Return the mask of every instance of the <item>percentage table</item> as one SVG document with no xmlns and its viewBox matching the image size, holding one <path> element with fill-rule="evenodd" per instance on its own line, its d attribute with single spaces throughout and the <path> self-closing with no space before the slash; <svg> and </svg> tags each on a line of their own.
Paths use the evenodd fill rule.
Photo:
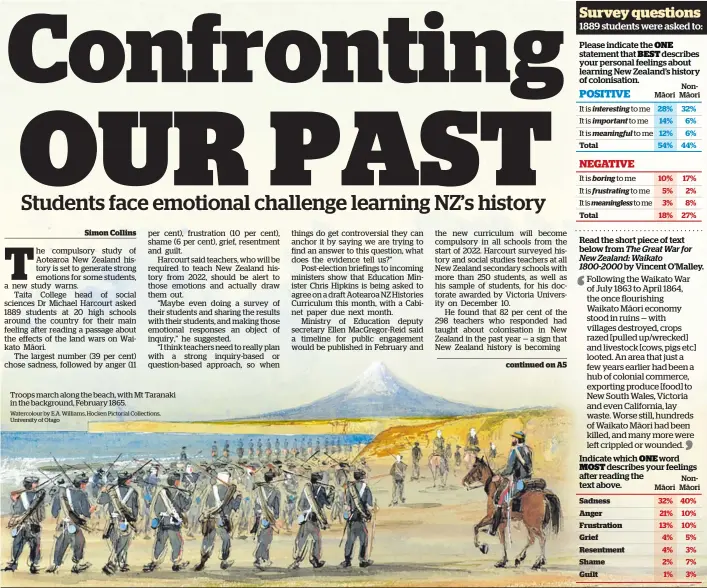
<svg viewBox="0 0 707 588">
<path fill-rule="evenodd" d="M 703 148 L 701 101 L 673 102 L 611 102 L 581 101 L 577 103 L 577 128 L 576 149 L 577 153 L 598 152 L 645 152 L 701 152 Z"/>
<path fill-rule="evenodd" d="M 655 495 L 655 539 L 656 555 L 654 568 L 655 572 L 655 581 L 687 581 L 697 578 L 698 526 L 698 495 Z"/>
<path fill-rule="evenodd" d="M 581 579 L 577 584 L 650 584 L 672 586 L 702 584 L 698 573 L 704 532 L 699 523 L 702 509 L 700 493 L 678 493 L 668 492 L 635 494 L 617 493 L 578 493 L 580 506 L 579 517 L 579 566 Z"/>
<path fill-rule="evenodd" d="M 702 183 L 702 172 L 697 170 L 670 170 L 664 171 L 627 169 L 620 171 L 613 169 L 577 170 L 577 222 L 699 222 L 703 219 L 704 189 Z"/>
</svg>

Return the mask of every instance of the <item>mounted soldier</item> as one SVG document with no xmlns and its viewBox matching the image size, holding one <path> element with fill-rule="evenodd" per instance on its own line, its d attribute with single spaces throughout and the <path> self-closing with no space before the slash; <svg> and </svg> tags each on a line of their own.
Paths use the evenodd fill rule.
<svg viewBox="0 0 707 588">
<path fill-rule="evenodd" d="M 71 546 L 72 550 L 73 573 L 81 573 L 90 567 L 90 563 L 80 563 L 84 555 L 85 542 L 84 530 L 88 530 L 88 520 L 96 509 L 95 505 L 91 507 L 85 490 L 88 483 L 88 477 L 82 472 L 73 479 L 73 487 L 60 488 L 54 498 L 51 508 L 51 515 L 57 519 L 57 531 L 54 549 L 54 557 L 52 565 L 47 569 L 48 574 L 56 572 L 61 565 L 68 547 Z M 59 520 L 60 514 L 64 517 Z"/>
<path fill-rule="evenodd" d="M 109 541 L 110 549 L 109 559 L 102 571 L 107 575 L 112 575 L 118 570 L 126 573 L 129 569 L 127 561 L 128 550 L 139 512 L 138 494 L 130 485 L 132 475 L 126 471 L 118 473 L 117 485 L 103 488 L 98 498 L 98 504 L 106 506 L 109 517 L 109 521 L 102 537 Z"/>
<path fill-rule="evenodd" d="M 328 489 L 322 484 L 322 473 L 311 473 L 310 483 L 305 484 L 298 506 L 301 513 L 297 520 L 300 526 L 295 542 L 295 558 L 289 569 L 298 569 L 300 564 L 304 559 L 308 538 L 312 537 L 312 545 L 310 562 L 314 568 L 320 568 L 326 564 L 321 559 L 321 552 L 322 548 L 321 531 L 327 529 L 329 525 L 324 509 L 331 506 L 333 486 Z"/>
<path fill-rule="evenodd" d="M 254 529 L 256 533 L 257 545 L 255 552 L 254 566 L 260 570 L 273 564 L 270 559 L 270 547 L 272 543 L 274 531 L 277 525 L 280 514 L 280 507 L 281 497 L 280 492 L 272 483 L 276 474 L 272 470 L 264 473 L 264 482 L 257 484 L 254 494 L 254 503 L 255 520 Z"/>
<path fill-rule="evenodd" d="M 213 480 L 208 493 L 205 498 L 202 511 L 199 517 L 203 537 L 201 549 L 201 561 L 194 567 L 195 571 L 200 571 L 204 569 L 206 563 L 213 553 L 216 536 L 221 539 L 220 569 L 224 570 L 228 569 L 232 563 L 228 561 L 231 545 L 231 513 L 237 511 L 241 502 L 241 495 L 237 493 L 237 485 L 230 482 L 230 474 L 224 471 L 219 473 Z"/>
<path fill-rule="evenodd" d="M 172 571 L 178 572 L 186 568 L 190 562 L 181 562 L 184 542 L 180 531 L 186 520 L 186 513 L 189 509 L 191 504 L 191 497 L 188 492 L 179 489 L 179 475 L 171 472 L 167 478 L 167 487 L 159 488 L 152 500 L 151 519 L 152 527 L 156 529 L 155 541 L 152 561 L 143 567 L 143 572 L 153 572 L 159 565 L 167 547 L 167 541 L 171 544 Z"/>
<path fill-rule="evenodd" d="M 358 469 L 354 474 L 354 482 L 345 485 L 346 512 L 346 541 L 344 554 L 346 559 L 339 566 L 343 568 L 351 567 L 351 561 L 356 540 L 359 540 L 359 566 L 363 568 L 368 567 L 373 563 L 368 557 L 369 539 L 367 524 L 372 520 L 374 509 L 374 503 L 372 493 L 366 482 L 366 472 Z"/>
<path fill-rule="evenodd" d="M 3 571 L 15 571 L 18 566 L 18 561 L 26 544 L 29 544 L 29 553 L 30 571 L 33 575 L 38 573 L 41 553 L 40 547 L 41 533 L 41 524 L 45 517 L 45 509 L 46 491 L 37 488 L 40 479 L 34 476 L 26 476 L 23 481 L 24 490 L 17 492 L 12 492 L 10 496 L 12 504 L 12 516 L 8 525 L 12 529 L 11 534 L 13 538 L 12 545 L 11 560 Z"/>
<path fill-rule="evenodd" d="M 508 503 L 518 494 L 523 491 L 526 481 L 531 479 L 533 475 L 533 452 L 525 443 L 526 437 L 524 432 L 519 431 L 512 434 L 512 444 L 507 463 L 505 468 L 495 476 L 495 481 L 500 482 L 502 478 L 508 478 L 507 482 L 498 497 L 491 528 L 488 534 L 495 536 L 503 516 L 503 505 Z"/>
</svg>

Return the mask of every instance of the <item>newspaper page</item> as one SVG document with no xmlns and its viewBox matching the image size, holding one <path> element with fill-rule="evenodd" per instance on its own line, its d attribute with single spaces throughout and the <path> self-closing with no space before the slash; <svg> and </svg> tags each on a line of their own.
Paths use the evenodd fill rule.
<svg viewBox="0 0 707 588">
<path fill-rule="evenodd" d="M 2 586 L 702 586 L 706 575 L 707 378 L 704 105 L 707 3 L 694 1 L 558 0 L 430 3 L 383 0 L 138 1 L 8 0 L 0 5 L 2 116 L 3 355 L 0 450 Z"/>
</svg>

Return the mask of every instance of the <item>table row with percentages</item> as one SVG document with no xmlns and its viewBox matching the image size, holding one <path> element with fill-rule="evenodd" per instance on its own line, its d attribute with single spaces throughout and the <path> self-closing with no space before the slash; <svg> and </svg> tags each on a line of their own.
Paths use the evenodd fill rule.
<svg viewBox="0 0 707 588">
<path fill-rule="evenodd" d="M 704 140 L 702 125 L 701 101 L 688 102 L 644 103 L 614 103 L 604 102 L 600 103 L 580 102 L 577 106 L 576 123 L 577 129 L 576 152 L 702 152 Z"/>
<path fill-rule="evenodd" d="M 663 171 L 630 169 L 618 171 L 611 169 L 583 169 L 577 171 L 576 206 L 578 220 L 623 221 L 627 222 L 646 221 L 695 222 L 703 220 L 704 188 L 702 184 L 702 172 L 697 170 L 671 170 Z"/>
<path fill-rule="evenodd" d="M 683 494 L 579 494 L 579 555 L 578 562 L 581 578 L 592 578 L 599 582 L 618 573 L 625 575 L 633 569 L 636 578 L 626 578 L 625 583 L 646 582 L 659 584 L 698 583 L 698 563 L 705 555 L 699 552 L 704 544 L 704 531 L 701 527 L 702 505 L 702 495 L 695 493 Z"/>
</svg>

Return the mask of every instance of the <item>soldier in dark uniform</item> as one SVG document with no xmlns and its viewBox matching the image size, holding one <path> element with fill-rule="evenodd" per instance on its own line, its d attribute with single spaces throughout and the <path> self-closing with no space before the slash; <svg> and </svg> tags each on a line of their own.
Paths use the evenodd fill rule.
<svg viewBox="0 0 707 588">
<path fill-rule="evenodd" d="M 257 458 L 261 458 L 262 454 L 262 440 L 260 439 L 258 439 L 257 444 L 256 454 Z"/>
<path fill-rule="evenodd" d="M 369 567 L 373 562 L 367 558 L 368 542 L 369 542 L 367 524 L 371 520 L 374 506 L 372 493 L 366 482 L 366 473 L 362 470 L 356 470 L 354 474 L 354 483 L 347 483 L 345 487 L 347 533 L 344 554 L 345 558 L 340 567 L 345 568 L 350 567 L 355 541 L 359 540 L 359 567 Z"/>
<path fill-rule="evenodd" d="M 186 448 L 187 450 L 186 446 L 182 446 L 180 454 L 180 460 L 183 461 L 187 461 L 188 457 L 187 458 Z"/>
<path fill-rule="evenodd" d="M 422 457 L 422 451 L 419 446 L 419 442 L 415 442 L 412 451 L 412 471 L 411 480 L 420 480 L 420 464 Z"/>
<path fill-rule="evenodd" d="M 404 484 L 407 465 L 402 460 L 402 456 L 398 455 L 394 464 L 391 466 L 390 473 L 393 479 L 393 487 L 392 500 L 390 506 L 394 506 L 398 504 L 398 501 L 405 503 L 404 490 Z"/>
<path fill-rule="evenodd" d="M 41 524 L 45 517 L 46 499 L 46 491 L 37 489 L 39 478 L 32 476 L 26 476 L 23 481 L 24 491 L 17 493 L 11 493 L 12 511 L 12 517 L 8 525 L 12 528 L 12 544 L 11 559 L 3 571 L 15 571 L 18 566 L 18 561 L 26 544 L 29 544 L 29 551 L 30 573 L 35 574 L 39 573 L 41 529 Z"/>
<path fill-rule="evenodd" d="M 211 556 L 213 552 L 216 536 L 221 539 L 221 561 L 220 568 L 226 571 L 233 563 L 228 561 L 231 545 L 231 514 L 239 509 L 242 497 L 237 492 L 235 485 L 230 483 L 230 475 L 226 472 L 220 472 L 210 487 L 210 490 L 206 496 L 200 518 L 203 537 L 201 549 L 201 562 L 194 567 L 195 571 L 203 570 L 207 561 Z"/>
<path fill-rule="evenodd" d="M 467 436 L 466 449 L 468 451 L 475 452 L 479 452 L 479 442 L 477 434 L 475 428 L 471 428 Z"/>
<path fill-rule="evenodd" d="M 82 473 L 74 478 L 72 487 L 61 488 L 54 498 L 51 508 L 51 515 L 57 520 L 62 513 L 64 519 L 58 520 L 53 562 L 47 570 L 48 574 L 56 572 L 61 565 L 68 547 L 71 546 L 72 550 L 73 573 L 81 573 L 90 567 L 90 563 L 80 563 L 84 556 L 85 540 L 83 530 L 86 526 L 87 521 L 95 510 L 96 506 L 91 506 L 85 491 L 88 481 L 88 477 Z"/>
<path fill-rule="evenodd" d="M 153 526 L 156 522 L 156 534 L 152 561 L 143 567 L 143 572 L 151 572 L 157 569 L 167 547 L 167 541 L 171 544 L 172 571 L 180 571 L 188 566 L 188 562 L 182 562 L 183 540 L 180 531 L 185 521 L 185 515 L 191 504 L 191 498 L 186 492 L 179 490 L 179 475 L 171 472 L 167 478 L 167 487 L 157 488 L 153 501 L 152 511 L 154 516 Z"/>
<path fill-rule="evenodd" d="M 280 516 L 280 507 L 281 497 L 280 492 L 272 483 L 276 474 L 270 470 L 264 473 L 264 482 L 256 486 L 254 493 L 254 500 L 255 524 L 257 544 L 254 556 L 254 567 L 262 569 L 271 565 L 270 556 L 270 549 L 274 532 L 274 528 Z"/>
<path fill-rule="evenodd" d="M 92 498 L 96 501 L 101 491 L 101 489 L 104 485 L 104 480 L 105 470 L 100 466 L 93 474 L 91 478 L 91 492 Z"/>
<path fill-rule="evenodd" d="M 230 457 L 230 443 L 226 440 L 223 450 L 222 455 L 225 459 L 229 459 Z"/>
<path fill-rule="evenodd" d="M 326 564 L 321 559 L 322 551 L 321 530 L 328 528 L 328 521 L 325 514 L 325 508 L 331 506 L 332 499 L 331 492 L 328 492 L 326 487 L 321 484 L 322 478 L 322 473 L 311 473 L 310 482 L 305 485 L 298 504 L 302 519 L 295 542 L 295 558 L 289 569 L 297 569 L 304 558 L 308 539 L 312 536 L 312 544 L 310 562 L 314 568 L 320 568 Z"/>
<path fill-rule="evenodd" d="M 243 441 L 241 438 L 238 442 L 237 452 L 237 456 L 238 460 L 241 460 L 244 456 L 244 448 Z"/>
<path fill-rule="evenodd" d="M 294 521 L 295 517 L 297 502 L 297 497 L 299 489 L 297 478 L 293 474 L 289 472 L 285 474 L 284 487 L 286 494 L 284 521 L 286 528 L 290 530 Z"/>
<path fill-rule="evenodd" d="M 519 431 L 512 434 L 512 444 L 506 467 L 494 477 L 495 481 L 500 482 L 502 477 L 510 477 L 508 484 L 499 497 L 489 533 L 491 536 L 495 535 L 497 531 L 503 516 L 503 507 L 507 500 L 511 500 L 515 494 L 522 490 L 522 486 L 524 481 L 532 478 L 533 470 L 533 457 L 532 450 L 525 443 L 526 438 L 524 432 Z"/>
<path fill-rule="evenodd" d="M 255 454 L 254 449 L 254 445 L 252 439 L 249 442 L 248 456 L 249 460 L 253 461 L 251 460 L 253 459 Z"/>
<path fill-rule="evenodd" d="M 104 533 L 103 538 L 108 540 L 110 547 L 110 553 L 109 560 L 103 568 L 103 572 L 108 575 L 114 574 L 118 569 L 122 572 L 127 572 L 129 568 L 127 563 L 128 549 L 131 541 L 134 528 L 134 524 L 137 520 L 139 511 L 138 495 L 134 488 L 130 487 L 131 478 L 129 472 L 120 472 L 118 475 L 117 486 L 103 489 L 98 499 L 98 504 L 105 505 L 109 516 L 108 526 Z"/>
<path fill-rule="evenodd" d="M 318 438 L 316 442 L 315 453 L 321 453 L 321 446 L 320 441 Z"/>
<path fill-rule="evenodd" d="M 272 444 L 270 439 L 269 437 L 266 441 L 265 455 L 269 460 L 272 454 Z"/>
<path fill-rule="evenodd" d="M 281 451 L 279 439 L 276 439 L 275 444 L 274 452 L 274 456 L 276 460 L 279 460 L 281 455 Z"/>
<path fill-rule="evenodd" d="M 211 456 L 214 460 L 215 459 L 218 457 L 218 446 L 216 441 L 214 441 L 211 450 Z"/>
<path fill-rule="evenodd" d="M 455 466 L 457 468 L 461 467 L 462 462 L 461 447 L 460 445 L 456 445 L 456 450 L 454 454 Z"/>
<path fill-rule="evenodd" d="M 283 444 L 283 457 L 286 458 L 288 457 L 289 451 L 289 440 L 287 439 L 286 438 Z"/>
</svg>

